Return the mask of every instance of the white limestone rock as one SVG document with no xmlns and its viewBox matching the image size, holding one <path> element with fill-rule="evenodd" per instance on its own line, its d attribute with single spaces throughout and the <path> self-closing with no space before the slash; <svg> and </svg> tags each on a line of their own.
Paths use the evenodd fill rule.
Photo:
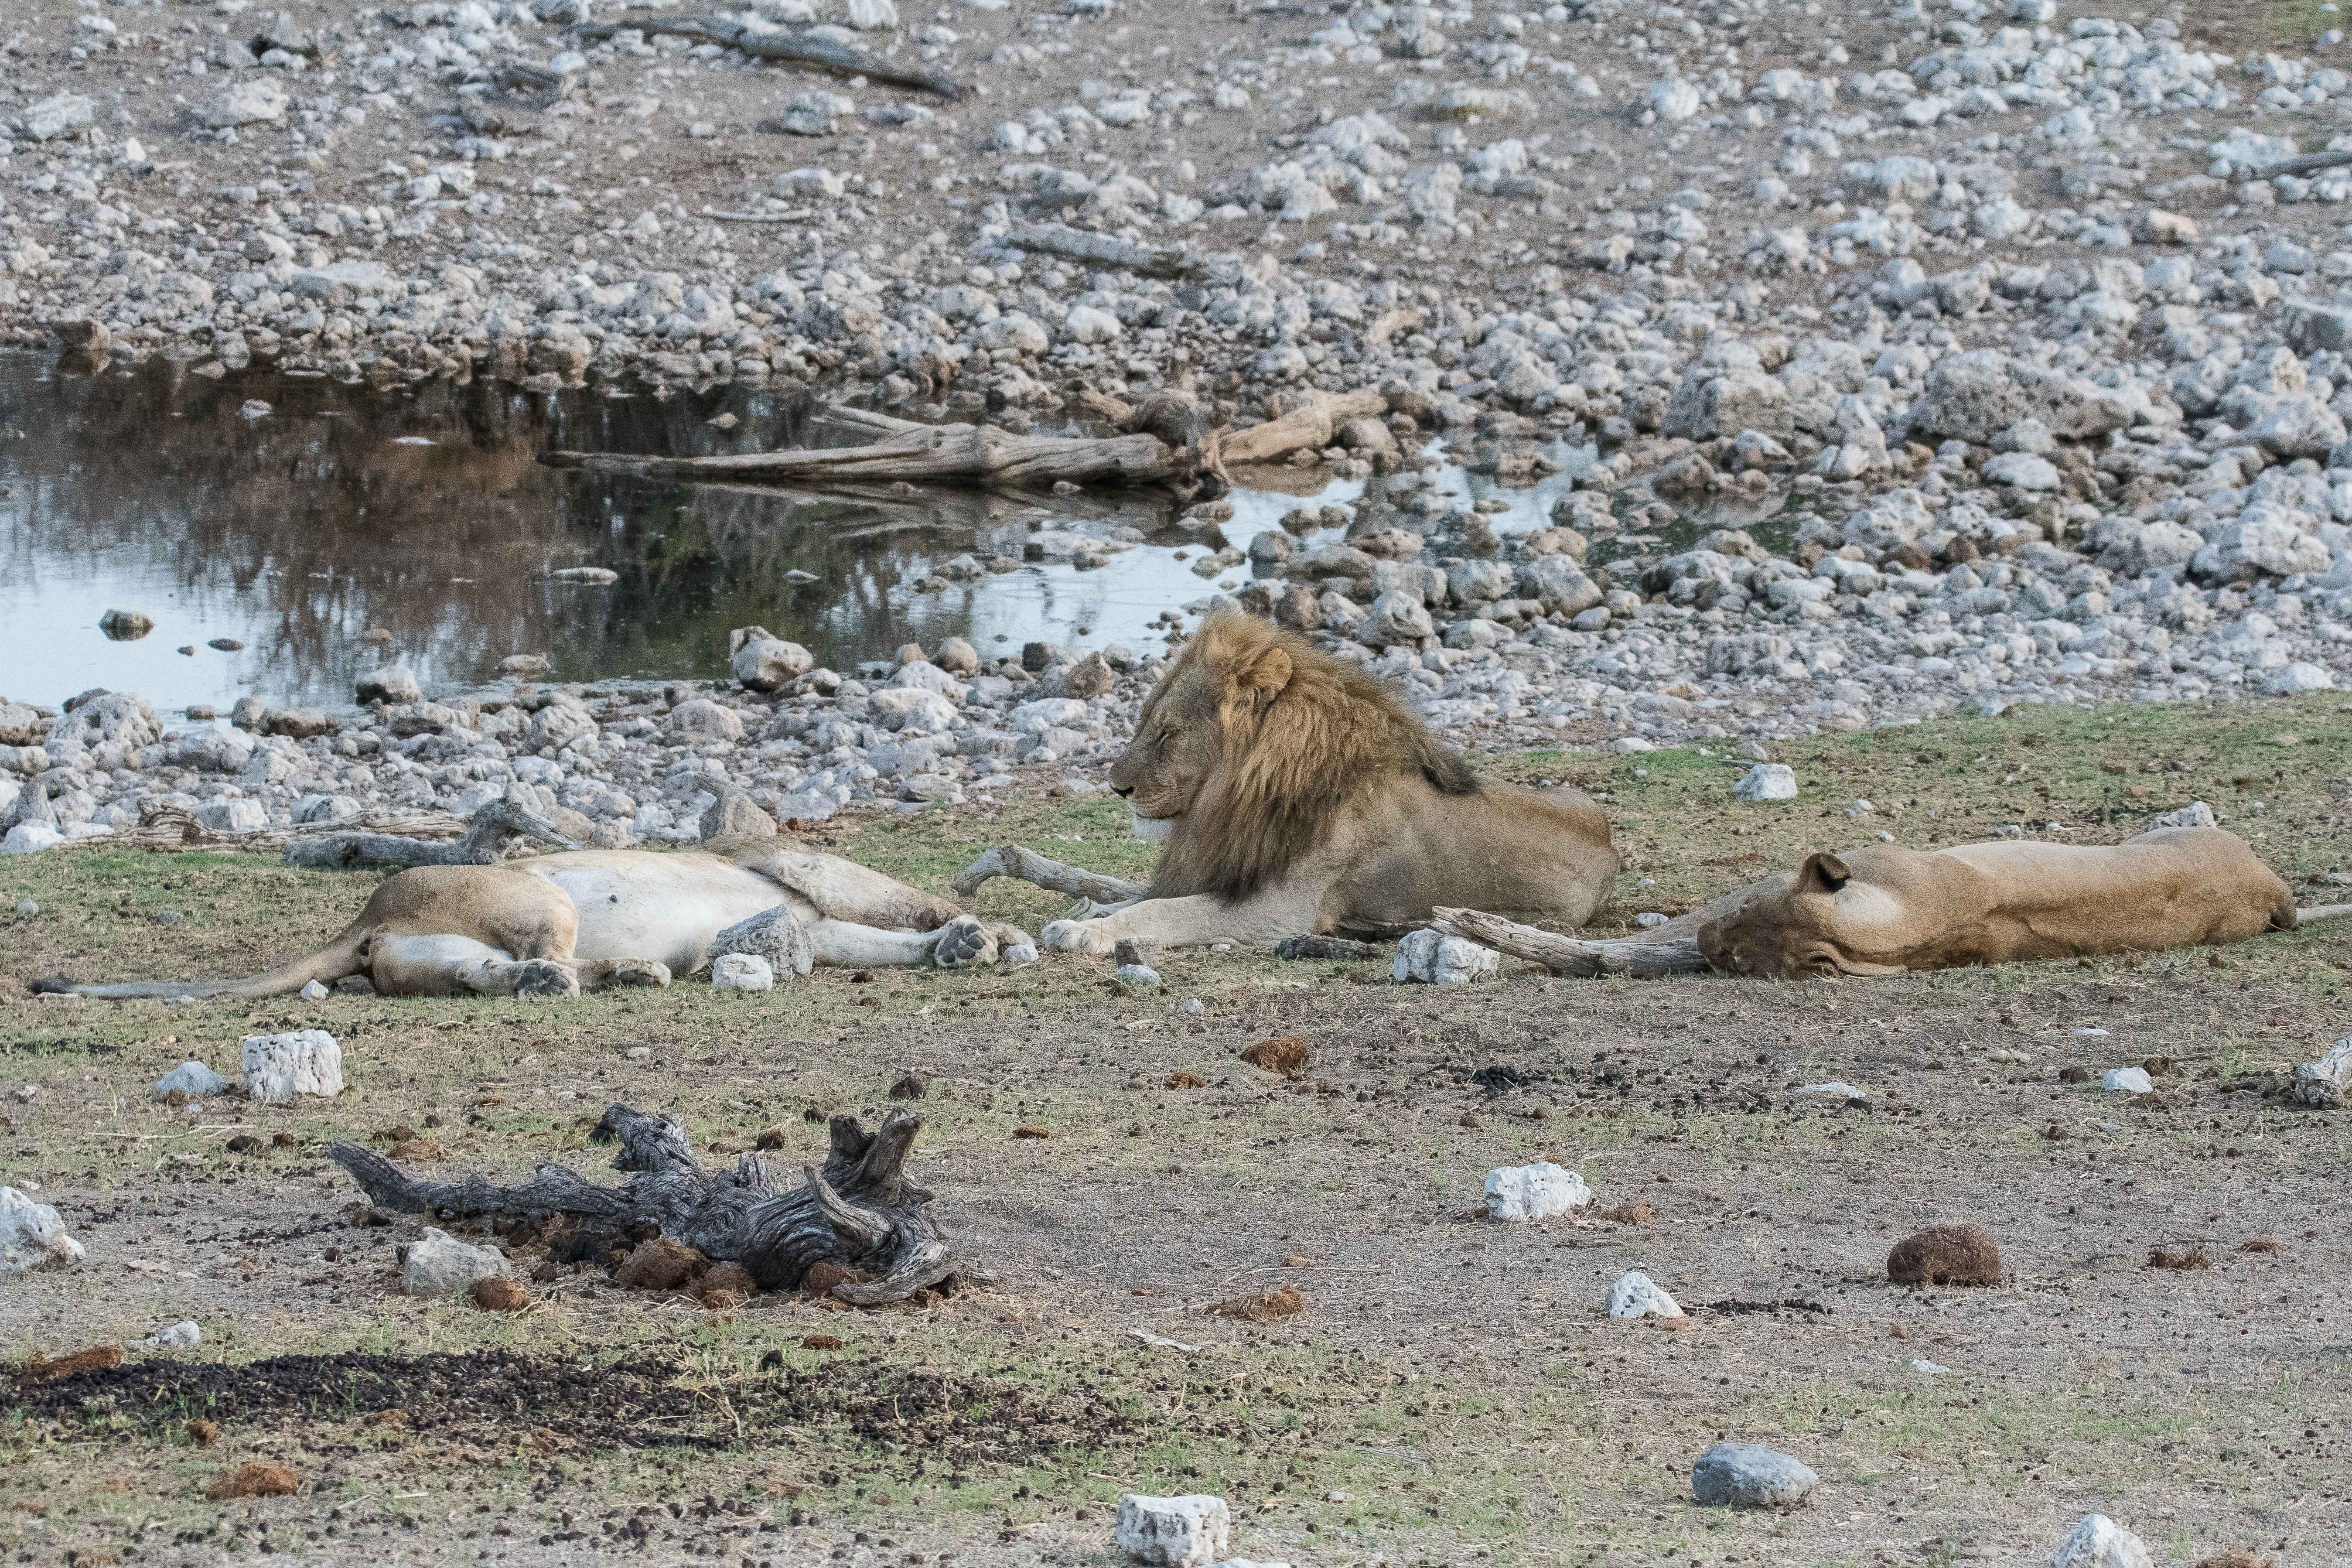
<svg viewBox="0 0 2352 1568">
<path fill-rule="evenodd" d="M 1795 799 L 1800 792 L 1792 768 L 1784 763 L 1760 763 L 1751 767 L 1733 787 L 1735 800 L 1750 803 L 1769 802 Z"/>
<path fill-rule="evenodd" d="M 1605 1306 L 1609 1316 L 1617 1319 L 1636 1319 L 1649 1317 L 1678 1318 L 1686 1315 L 1671 1295 L 1642 1271 L 1633 1270 L 1622 1275 L 1611 1284 L 1605 1299 Z"/>
<path fill-rule="evenodd" d="M 56 1209 L 35 1200 L 13 1186 L 0 1186 L 0 1274 L 68 1268 L 84 1260 L 87 1255 L 81 1244 L 69 1236 Z"/>
<path fill-rule="evenodd" d="M 2153 1559 L 2147 1548 L 2137 1537 L 2105 1516 L 2095 1513 L 2084 1517 L 2062 1543 L 2052 1559 L 2052 1568 L 2154 1568 Z"/>
<path fill-rule="evenodd" d="M 1491 978 L 1499 972 L 1500 953 L 1463 939 L 1427 930 L 1412 931 L 1400 941 L 1393 959 L 1392 974 L 1396 982 L 1465 986 L 1483 978 Z"/>
<path fill-rule="evenodd" d="M 719 956 L 711 963 L 711 986 L 716 991 L 764 992 L 774 989 L 775 973 L 768 960 L 752 952 L 734 952 Z"/>
<path fill-rule="evenodd" d="M 1701 1505 L 1785 1509 L 1800 1505 L 1819 1483 L 1819 1475 L 1793 1457 L 1757 1445 L 1727 1442 L 1715 1444 L 1693 1464 L 1692 1494 Z"/>
<path fill-rule="evenodd" d="M 1223 1559 L 1229 1549 L 1231 1518 L 1223 1499 L 1202 1493 L 1163 1498 L 1130 1493 L 1121 1497 L 1117 1530 L 1117 1544 L 1132 1561 L 1156 1568 L 1204 1568 Z"/>
<path fill-rule="evenodd" d="M 1591 1204 L 1592 1194 L 1579 1173 L 1545 1161 L 1522 1166 L 1492 1168 L 1485 1177 L 1484 1190 L 1488 1217 L 1499 1221 L 1519 1223 L 1537 1221 Z"/>
<path fill-rule="evenodd" d="M 757 957 L 769 964 L 772 980 L 782 975 L 806 976 L 814 967 L 814 946 L 806 930 L 795 918 L 788 906 L 782 904 L 723 929 L 713 940 L 711 950 L 715 985 L 717 962 L 725 957 L 745 955 Z"/>
<path fill-rule="evenodd" d="M 254 1103 L 289 1105 L 304 1095 L 331 1098 L 342 1092 L 345 1087 L 339 1045 L 332 1036 L 320 1029 L 246 1037 L 242 1044 L 242 1072 L 246 1094 Z"/>
</svg>

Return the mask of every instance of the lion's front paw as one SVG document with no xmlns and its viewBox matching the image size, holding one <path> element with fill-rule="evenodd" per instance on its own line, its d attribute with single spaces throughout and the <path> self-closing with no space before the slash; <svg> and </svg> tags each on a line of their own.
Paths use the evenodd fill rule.
<svg viewBox="0 0 2352 1568">
<path fill-rule="evenodd" d="M 1105 957 L 1113 953 L 1117 940 L 1099 921 L 1063 920 L 1048 924 L 1042 933 L 1042 944 L 1046 951 L 1065 952 L 1084 956 Z"/>
<path fill-rule="evenodd" d="M 960 916 L 941 929 L 934 943 L 931 959 L 935 966 L 944 969 L 954 969 L 993 963 L 997 956 L 997 943 L 990 929 L 974 916 Z"/>
</svg>

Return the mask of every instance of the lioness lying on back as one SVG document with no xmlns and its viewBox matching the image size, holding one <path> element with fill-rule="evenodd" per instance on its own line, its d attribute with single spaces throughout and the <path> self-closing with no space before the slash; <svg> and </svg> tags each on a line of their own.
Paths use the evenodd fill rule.
<svg viewBox="0 0 2352 1568">
<path fill-rule="evenodd" d="M 1441 910 L 1438 927 L 1570 973 L 1717 972 L 1785 978 L 1883 975 L 1969 965 L 2235 942 L 2313 920 L 2352 914 L 2352 904 L 2297 910 L 2290 889 L 2234 835 L 2214 828 L 2166 828 L 2108 847 L 2015 840 L 1962 845 L 1929 852 L 1875 843 L 1840 854 L 1811 854 L 1795 871 L 1777 873 L 1627 942 L 1576 942 L 1466 910 Z"/>
</svg>

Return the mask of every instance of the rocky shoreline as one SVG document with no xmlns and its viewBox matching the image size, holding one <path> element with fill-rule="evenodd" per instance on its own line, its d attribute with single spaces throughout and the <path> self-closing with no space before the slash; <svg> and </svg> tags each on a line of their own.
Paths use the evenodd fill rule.
<svg viewBox="0 0 2352 1568">
<path fill-rule="evenodd" d="M 1229 597 L 1402 681 L 1449 738 L 1474 747 L 1659 744 L 1880 726 L 1976 702 L 2198 700 L 2328 689 L 2352 680 L 2352 229 L 2337 231 L 2352 167 L 2302 154 L 2352 113 L 2331 33 L 2310 53 L 2183 36 L 2210 19 L 2120 20 L 2037 1 L 1875 4 L 1848 16 L 1773 3 L 1675 15 L 1604 1 L 1532 13 L 1356 4 L 1307 25 L 1244 5 L 1178 64 L 1190 23 L 1079 1 L 1050 13 L 966 5 L 919 26 L 877 0 L 826 16 L 787 0 L 732 16 L 737 47 L 631 24 L 637 7 L 435 2 L 329 21 L 219 1 L 207 12 L 36 5 L 0 114 L 0 327 L 66 349 L 72 370 L 150 353 L 213 377 L 257 363 L 376 383 L 491 374 L 539 390 L 604 382 L 818 384 L 920 416 L 1074 429 L 1171 388 L 1241 424 L 1311 390 L 1381 395 L 1301 465 L 1383 479 L 1360 505 L 1302 510 L 1240 548 L 1213 504 L 1191 509 L 1208 596 L 1163 617 L 1171 627 Z M 69 832 L 134 820 L 141 797 L 183 798 L 229 829 L 520 793 L 616 834 L 684 834 L 730 782 L 783 816 L 811 818 L 861 795 L 933 802 L 1115 752 L 1158 665 L 1147 653 L 1043 649 L 1009 663 L 950 649 L 850 674 L 794 670 L 768 694 L 515 686 L 456 701 L 400 690 L 362 714 L 273 714 L 183 735 L 121 693 L 9 720 L 0 821 Z M 1542 530 L 1498 537 L 1492 513 L 1427 483 L 1441 458 L 1508 485 L 1556 468 L 1571 444 L 1595 449 Z M 977 86 L 962 100 L 761 62 L 761 39 L 859 51 Z M 1033 548 L 1086 562 L 1138 543 L 1116 531 L 1044 530 Z M 1692 513 L 1739 501 L 1769 521 L 1666 542 Z"/>
</svg>

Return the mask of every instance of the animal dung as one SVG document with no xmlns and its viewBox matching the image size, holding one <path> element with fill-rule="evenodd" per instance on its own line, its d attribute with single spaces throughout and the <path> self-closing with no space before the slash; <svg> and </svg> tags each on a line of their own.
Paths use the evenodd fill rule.
<svg viewBox="0 0 2352 1568">
<path fill-rule="evenodd" d="M 1888 1256 L 1886 1269 L 1889 1280 L 1897 1284 L 1929 1285 L 1991 1286 L 2000 1282 L 2003 1268 L 1996 1242 L 1990 1233 L 1973 1221 L 1928 1227 L 1897 1243 Z"/>
</svg>

